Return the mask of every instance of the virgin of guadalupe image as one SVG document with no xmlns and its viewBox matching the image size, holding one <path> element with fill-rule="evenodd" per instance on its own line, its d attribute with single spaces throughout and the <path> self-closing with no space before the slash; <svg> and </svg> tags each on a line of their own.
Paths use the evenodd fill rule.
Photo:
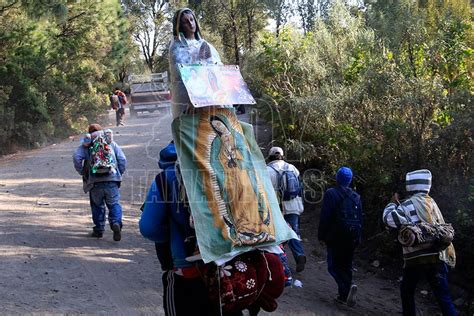
<svg viewBox="0 0 474 316">
<path fill-rule="evenodd" d="M 225 99 L 225 87 L 220 87 L 218 81 L 218 79 L 216 75 L 212 69 L 208 69 L 208 80 L 210 89 L 209 90 L 209 94 L 213 100 L 217 101 L 217 103 L 221 103 L 226 100 Z"/>
<path fill-rule="evenodd" d="M 209 208 L 213 214 L 215 225 L 221 228 L 224 239 L 231 240 L 234 245 L 251 245 L 275 240 L 274 228 L 269 201 L 259 176 L 252 165 L 251 154 L 238 122 L 232 115 L 227 116 L 213 113 L 217 115 L 202 115 L 199 123 L 195 155 L 201 167 L 206 169 L 201 174 L 210 174 L 209 178 L 203 176 L 203 188 L 209 202 Z M 222 109 L 217 111 L 224 113 L 230 111 Z M 231 123 L 232 119 L 236 121 Z"/>
</svg>

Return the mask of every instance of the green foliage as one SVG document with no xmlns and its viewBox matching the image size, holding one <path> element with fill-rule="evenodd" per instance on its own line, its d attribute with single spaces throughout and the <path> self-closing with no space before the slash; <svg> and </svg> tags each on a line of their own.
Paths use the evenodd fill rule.
<svg viewBox="0 0 474 316">
<path fill-rule="evenodd" d="M 124 9 L 128 23 L 128 28 L 122 35 L 129 36 L 128 40 L 133 40 L 139 47 L 142 56 L 145 62 L 148 72 L 161 72 L 165 70 L 165 63 L 167 59 L 166 49 L 171 38 L 171 18 L 174 12 L 174 6 L 167 0 L 122 0 L 121 3 Z M 173 1 L 179 6 L 181 1 Z"/>
<path fill-rule="evenodd" d="M 50 137 L 62 136 L 77 127 L 81 127 L 85 124 L 75 124 L 76 120 L 86 118 L 92 121 L 105 109 L 106 101 L 104 94 L 109 92 L 114 81 L 128 55 L 127 41 L 120 31 L 124 21 L 121 17 L 121 7 L 117 0 L 75 2 L 58 0 L 48 0 L 38 7 L 33 1 L 11 1 L 10 6 L 2 7 L 0 23 L 0 57 L 2 61 L 0 68 L 0 118 L 3 122 L 0 132 L 0 154 L 9 151 L 12 145 L 29 146 L 43 142 Z"/>
<path fill-rule="evenodd" d="M 333 4 L 326 18 L 317 20 L 312 32 L 303 33 L 287 28 L 277 38 L 268 33 L 262 34 L 259 48 L 248 58 L 243 68 L 245 77 L 259 100 L 259 112 L 272 124 L 277 142 L 286 147 L 291 158 L 299 159 L 309 167 L 317 167 L 331 180 L 337 168 L 343 165 L 351 166 L 357 175 L 356 184 L 364 199 L 366 218 L 366 235 L 370 236 L 380 232 L 380 215 L 392 192 L 401 190 L 405 173 L 418 168 L 429 168 L 434 175 L 433 195 L 442 209 L 447 220 L 453 222 L 457 231 L 456 244 L 461 246 L 459 269 L 465 271 L 474 258 L 474 252 L 469 245 L 474 241 L 469 232 L 474 228 L 472 181 L 474 161 L 472 157 L 474 110 L 472 102 L 472 28 L 469 14 L 465 14 L 467 1 L 378 1 L 364 12 L 355 12 L 339 1 Z"/>
<path fill-rule="evenodd" d="M 214 34 L 220 36 L 220 41 L 223 45 L 222 49 L 224 53 L 221 57 L 233 64 L 241 64 L 241 55 L 248 51 L 252 51 L 255 47 L 256 34 L 265 27 L 268 16 L 268 12 L 265 10 L 268 4 L 260 0 L 233 0 L 229 1 L 211 0 L 206 1 L 190 1 L 195 3 L 191 6 L 195 11 L 200 19 L 201 26 L 207 35 Z"/>
</svg>

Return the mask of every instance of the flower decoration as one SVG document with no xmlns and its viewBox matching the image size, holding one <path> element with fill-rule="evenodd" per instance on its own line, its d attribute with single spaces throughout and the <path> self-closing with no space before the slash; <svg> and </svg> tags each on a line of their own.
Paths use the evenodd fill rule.
<svg viewBox="0 0 474 316">
<path fill-rule="evenodd" d="M 255 281 L 254 279 L 249 279 L 248 281 L 247 279 L 246 285 L 248 289 L 250 289 L 254 287 L 255 287 L 256 282 Z"/>
<path fill-rule="evenodd" d="M 226 265 L 228 266 L 221 267 L 219 270 L 221 279 L 222 278 L 225 276 L 231 276 L 231 272 L 229 271 L 233 268 L 232 267 L 231 265 Z"/>
<path fill-rule="evenodd" d="M 245 263 L 241 261 L 236 261 L 235 263 L 235 267 L 238 271 L 243 272 L 247 271 L 247 267 L 246 263 Z"/>
</svg>

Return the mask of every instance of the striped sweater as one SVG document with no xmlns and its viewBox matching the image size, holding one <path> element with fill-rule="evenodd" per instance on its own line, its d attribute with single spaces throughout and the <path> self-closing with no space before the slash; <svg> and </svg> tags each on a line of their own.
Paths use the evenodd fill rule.
<svg viewBox="0 0 474 316">
<path fill-rule="evenodd" d="M 398 206 L 394 203 L 389 203 L 386 207 L 383 214 L 383 220 L 385 224 L 390 227 L 399 229 L 404 224 L 426 222 L 431 224 L 438 223 L 445 223 L 444 219 L 436 203 L 428 194 L 430 192 L 432 181 L 432 175 L 430 171 L 426 169 L 422 169 L 406 173 L 406 188 L 407 192 L 411 192 L 413 195 Z M 419 244 L 412 247 L 403 247 L 403 253 L 405 265 L 409 265 L 425 263 L 433 263 L 442 261 L 454 268 L 456 261 L 456 256 L 454 248 L 452 244 L 446 249 L 440 252 L 430 246 L 430 244 Z"/>
<path fill-rule="evenodd" d="M 417 193 L 397 206 L 395 203 L 389 203 L 384 210 L 383 219 L 385 225 L 394 228 L 400 228 L 402 224 L 426 222 L 431 224 L 436 223 L 445 223 L 444 219 L 435 201 L 426 193 Z M 419 244 L 412 247 L 403 247 L 403 254 L 405 265 L 410 265 L 428 263 L 435 263 L 441 260 L 454 269 L 456 262 L 456 254 L 452 244 L 446 249 L 440 252 L 430 246 L 430 244 Z"/>
<path fill-rule="evenodd" d="M 420 223 L 422 221 L 418 215 L 414 205 L 412 198 L 406 200 L 397 206 L 395 203 L 389 203 L 386 207 L 383 214 L 383 220 L 386 225 L 392 228 L 400 228 L 402 224 L 413 223 Z M 408 260 L 424 257 L 430 262 L 436 262 L 439 255 L 438 251 L 434 249 L 428 244 L 419 244 L 412 247 L 403 247 L 403 255 L 405 262 L 409 264 Z M 416 197 L 428 199 L 429 197 L 426 193 L 418 193 Z M 415 261 L 419 262 L 423 260 L 418 259 Z M 427 258 L 430 256 L 434 258 Z"/>
</svg>

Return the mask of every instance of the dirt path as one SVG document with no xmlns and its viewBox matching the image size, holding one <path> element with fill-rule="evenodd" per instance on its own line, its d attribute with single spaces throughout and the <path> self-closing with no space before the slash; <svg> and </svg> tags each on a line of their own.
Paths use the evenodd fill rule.
<svg viewBox="0 0 474 316">
<path fill-rule="evenodd" d="M 147 189 L 157 170 L 157 157 L 160 149 L 171 139 L 169 114 L 157 113 L 128 120 L 125 127 L 113 128 L 116 140 L 121 146 L 128 158 L 128 168 L 122 187 L 122 199 L 124 210 L 124 228 L 122 241 L 117 243 L 112 240 L 112 233 L 107 231 L 102 240 L 88 237 L 92 227 L 87 195 L 83 194 L 81 180 L 73 168 L 71 156 L 80 139 L 67 141 L 41 149 L 8 156 L 0 159 L 0 276 L 0 314 L 114 314 L 127 315 L 146 314 L 163 315 L 161 302 L 162 288 L 159 268 L 152 243 L 142 238 L 138 230 L 139 209 Z M 280 306 L 277 312 L 271 315 L 359 315 L 370 314 L 379 315 L 398 314 L 400 309 L 397 282 L 378 278 L 361 267 L 356 267 L 355 278 L 360 288 L 359 305 L 353 309 L 337 306 L 333 302 L 336 290 L 335 282 L 327 275 L 323 249 L 315 248 L 314 235 L 304 244 L 309 255 L 306 271 L 295 277 L 303 282 L 303 288 L 288 288 L 279 300 Z M 308 215 L 303 217 L 303 228 L 307 235 L 315 234 L 315 223 L 310 222 L 312 210 L 307 210 Z"/>
</svg>

